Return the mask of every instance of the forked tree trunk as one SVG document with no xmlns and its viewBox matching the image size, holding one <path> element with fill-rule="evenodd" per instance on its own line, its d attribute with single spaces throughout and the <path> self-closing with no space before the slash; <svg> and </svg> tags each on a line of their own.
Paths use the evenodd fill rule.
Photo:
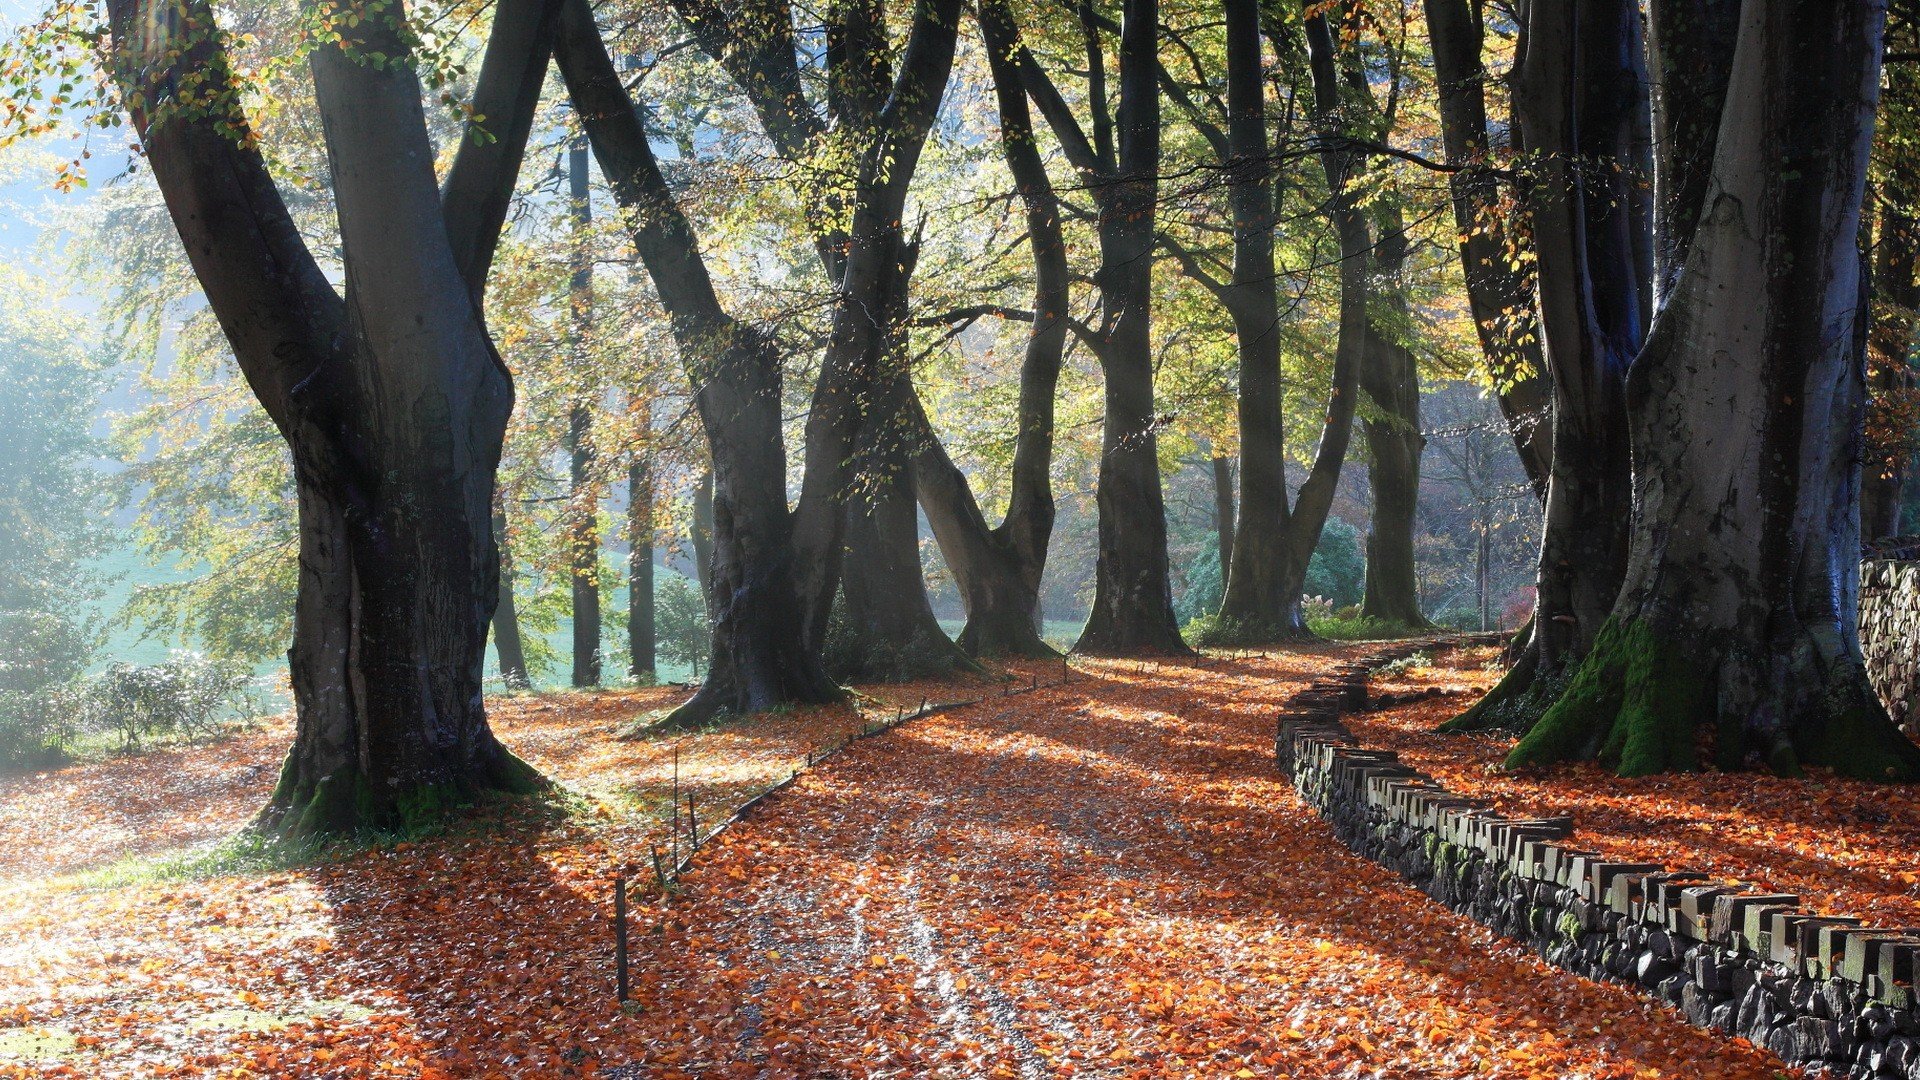
<svg viewBox="0 0 1920 1080">
<path fill-rule="evenodd" d="M 917 394 L 909 404 L 915 489 L 965 606 L 968 619 L 955 643 L 972 657 L 1058 655 L 1042 638 L 1039 594 L 1055 513 L 1050 477 L 1054 429 L 1054 401 L 1069 327 L 1070 277 L 1057 199 L 1035 141 L 1030 111 L 1014 57 L 1018 36 L 1003 5 L 985 2 L 977 11 L 993 78 L 1004 155 L 1025 208 L 1035 278 L 1032 323 L 1020 371 L 1018 420 L 1008 508 L 1000 526 L 990 528 L 967 480 L 933 432 Z"/>
<path fill-rule="evenodd" d="M 286 835 L 421 824 L 446 807 L 488 790 L 530 790 L 540 778 L 499 744 L 485 722 L 481 681 L 487 632 L 497 597 L 499 566 L 492 531 L 493 484 L 513 392 L 480 320 L 478 297 L 530 119 L 514 110 L 531 105 L 546 57 L 547 13 L 537 5 L 505 4 L 498 13 L 477 96 L 501 122 L 501 139 L 457 158 L 445 201 L 435 182 L 418 81 L 393 25 L 365 21 L 340 45 L 317 48 L 311 65 L 329 155 L 346 280 L 346 299 L 338 298 L 300 239 L 257 150 L 244 138 L 248 121 L 221 74 L 230 69 L 207 6 L 159 7 L 119 0 L 110 7 L 118 82 L 188 256 L 247 380 L 293 450 L 301 534 L 300 580 L 290 661 L 297 716 L 295 741 L 260 825 Z M 189 109 L 164 108 L 177 85 L 211 86 L 214 97 Z M 397 61 L 380 67 L 349 60 L 344 47 L 384 51 Z"/>
<path fill-rule="evenodd" d="M 1858 493 L 1863 395 L 1859 222 L 1878 86 L 1882 11 L 1875 5 L 1803 0 L 1751 0 L 1745 5 L 1703 211 L 1676 282 L 1630 378 L 1629 402 L 1636 474 L 1631 556 L 1620 600 L 1568 690 L 1508 758 L 1514 765 L 1595 756 L 1624 776 L 1695 767 L 1699 728 L 1714 724 L 1720 764 L 1732 768 L 1754 753 L 1780 773 L 1815 764 L 1867 779 L 1911 779 L 1920 774 L 1920 749 L 1896 731 L 1866 680 L 1857 640 Z"/>
<path fill-rule="evenodd" d="M 793 520 L 786 501 L 780 357 L 772 338 L 736 322 L 721 306 L 692 230 L 659 169 L 636 109 L 611 62 L 586 0 L 564 0 L 554 48 L 558 66 L 638 252 L 655 285 L 685 363 L 712 456 L 713 528 L 705 590 L 713 623 L 708 674 L 697 693 L 665 721 L 672 726 L 696 725 L 724 712 L 747 713 L 785 704 L 838 701 L 842 693 L 825 672 L 818 648 L 805 639 L 805 610 L 794 560 Z"/>
<path fill-rule="evenodd" d="M 1101 259 L 1094 280 L 1100 294 L 1102 339 L 1098 354 L 1106 391 L 1101 456 L 1096 487 L 1099 538 L 1092 609 L 1074 650 L 1089 655 L 1187 654 L 1173 609 L 1164 506 L 1159 467 L 1150 312 L 1161 133 L 1156 56 L 1159 12 L 1157 0 L 1125 0 L 1119 47 L 1119 104 L 1115 117 L 1117 149 L 1112 183 L 1100 189 L 1097 230 Z"/>
<path fill-rule="evenodd" d="M 1626 373 L 1646 333 L 1645 226 L 1643 183 L 1631 165 L 1644 136 L 1646 84 L 1638 5 L 1631 0 L 1597 0 L 1583 4 L 1533 4 L 1517 83 L 1517 109 L 1540 165 L 1527 184 L 1538 267 L 1538 306 L 1554 403 L 1552 469 L 1545 511 L 1530 652 L 1483 700 L 1446 726 L 1454 731 L 1499 726 L 1524 730 L 1553 702 L 1570 671 L 1591 651 L 1617 596 L 1625 567 L 1631 494 L 1625 396 Z"/>
</svg>

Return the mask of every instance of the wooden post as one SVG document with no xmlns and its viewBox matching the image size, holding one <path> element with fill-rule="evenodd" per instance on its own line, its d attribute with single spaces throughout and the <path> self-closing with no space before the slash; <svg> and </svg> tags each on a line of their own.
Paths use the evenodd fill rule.
<svg viewBox="0 0 1920 1080">
<path fill-rule="evenodd" d="M 615 933 L 615 956 L 617 1000 L 622 1003 L 628 1002 L 629 996 L 628 951 L 628 930 L 626 904 L 626 885 L 624 876 L 616 875 L 614 879 Z"/>
<path fill-rule="evenodd" d="M 689 841 L 689 858 L 697 850 L 700 841 L 695 810 L 695 797 L 690 791 L 687 796 L 687 814 Z"/>
</svg>

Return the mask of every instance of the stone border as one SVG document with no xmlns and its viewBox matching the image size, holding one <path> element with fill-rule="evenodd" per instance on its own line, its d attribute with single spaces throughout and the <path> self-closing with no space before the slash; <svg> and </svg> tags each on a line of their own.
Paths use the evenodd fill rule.
<svg viewBox="0 0 1920 1080">
<path fill-rule="evenodd" d="M 1387 751 L 1363 749 L 1341 718 L 1366 706 L 1370 671 L 1421 650 L 1458 644 L 1459 638 L 1398 644 L 1339 667 L 1282 706 L 1276 736 L 1277 764 L 1350 849 L 1396 872 L 1436 900 L 1581 977 L 1633 987 L 1677 1008 L 1695 1025 L 1746 1038 L 1817 1075 L 1880 1080 L 1920 1080 L 1920 1007 L 1916 1004 L 1915 972 L 1920 963 L 1920 929 L 1870 927 L 1858 918 L 1822 914 L 1799 907 L 1798 899 L 1655 864 L 1614 861 L 1574 844 L 1572 818 L 1514 820 L 1491 810 L 1487 800 L 1457 796 Z"/>
</svg>

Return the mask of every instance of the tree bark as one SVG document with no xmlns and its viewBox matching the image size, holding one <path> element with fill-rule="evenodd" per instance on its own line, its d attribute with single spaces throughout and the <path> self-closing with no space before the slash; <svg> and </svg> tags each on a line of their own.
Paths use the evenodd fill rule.
<svg viewBox="0 0 1920 1080">
<path fill-rule="evenodd" d="M 916 436 L 908 420 L 915 402 L 905 358 L 906 292 L 915 258 L 910 254 L 896 256 L 883 308 L 889 323 L 887 356 L 878 361 L 887 381 L 871 400 L 859 441 L 853 492 L 845 499 L 846 529 L 840 603 L 825 646 L 829 674 L 844 681 L 906 681 L 973 667 L 971 659 L 942 631 L 928 598 L 921 561 L 912 464 Z"/>
<path fill-rule="evenodd" d="M 1524 188 L 1533 221 L 1542 338 L 1553 395 L 1552 469 L 1543 525 L 1536 612 L 1527 648 L 1538 656 L 1515 667 L 1478 705 L 1446 726 L 1458 730 L 1500 725 L 1525 729 L 1554 700 L 1566 678 L 1594 646 L 1620 588 L 1625 569 L 1631 494 L 1625 394 L 1627 369 L 1644 340 L 1647 322 L 1643 227 L 1650 217 L 1635 207 L 1645 197 L 1631 164 L 1641 143 L 1646 83 L 1638 6 L 1632 0 L 1532 5 L 1516 87 L 1517 108 L 1539 166 Z"/>
<path fill-rule="evenodd" d="M 493 620 L 493 634 L 502 681 L 509 691 L 523 691 L 531 688 L 513 589 L 514 574 L 505 513 L 496 509 L 492 525 L 495 541 L 500 553 L 499 597 Z"/>
<path fill-rule="evenodd" d="M 1910 432 L 1916 379 L 1912 359 L 1915 341 L 1916 310 L 1920 310 L 1920 225 L 1905 208 L 1911 204 L 1904 188 L 1888 180 L 1880 220 L 1872 279 L 1873 304 L 1868 359 L 1868 432 L 1860 514 L 1862 539 L 1870 542 L 1901 533 L 1901 512 L 1912 450 Z"/>
<path fill-rule="evenodd" d="M 1363 421 L 1369 452 L 1372 507 L 1365 556 L 1365 582 L 1361 615 L 1413 628 L 1431 627 L 1421 608 L 1414 544 L 1422 455 L 1426 440 L 1420 429 L 1419 384 L 1416 358 L 1396 337 L 1398 330 L 1371 316 L 1367 330 L 1367 357 L 1361 372 L 1361 387 L 1373 401 L 1380 416 Z M 1397 210 L 1386 215 L 1375 259 L 1375 278 L 1386 294 L 1374 301 L 1404 323 L 1408 317 L 1407 297 L 1400 279 L 1409 246 Z"/>
<path fill-rule="evenodd" d="M 1032 321 L 1020 371 L 1018 419 L 1007 512 L 999 527 L 989 527 L 967 480 L 935 435 L 916 394 L 908 404 L 915 490 L 965 605 L 967 621 L 955 643 L 972 657 L 1059 655 L 1043 640 L 1038 598 L 1055 514 L 1050 476 L 1053 449 L 1054 404 L 1069 326 L 1070 278 L 1058 201 L 1037 146 L 1029 108 L 1014 55 L 1018 47 L 1017 31 L 1003 5 L 987 2 L 977 12 L 993 78 L 1004 156 L 1025 208 L 1035 278 Z"/>
<path fill-rule="evenodd" d="M 1483 58 L 1484 29 L 1479 4 L 1468 0 L 1426 0 L 1425 8 L 1430 34 L 1445 160 L 1457 169 L 1449 177 L 1455 225 L 1459 233 L 1462 274 L 1475 327 L 1506 425 L 1537 497 L 1545 501 L 1551 460 L 1551 389 L 1545 376 L 1533 295 L 1507 249 L 1516 240 L 1511 234 L 1491 156 L 1485 88 L 1488 77 Z"/>
<path fill-rule="evenodd" d="M 443 199 L 436 186 L 417 80 L 396 27 L 383 20 L 362 23 L 311 59 L 328 152 L 347 284 L 345 300 L 335 294 L 298 235 L 248 131 L 210 8 L 198 2 L 159 10 L 133 0 L 117 0 L 109 9 L 118 82 L 188 256 L 249 384 L 292 449 L 301 519 L 301 569 L 290 663 L 297 714 L 295 742 L 259 825 L 282 834 L 310 834 L 424 823 L 445 807 L 489 790 L 529 790 L 540 778 L 499 744 L 486 724 L 481 686 L 485 643 L 500 581 L 492 527 L 493 482 L 512 399 L 511 384 L 480 322 L 474 268 L 498 239 L 467 193 L 510 190 L 521 150 L 512 146 L 468 160 L 478 180 Z M 499 80 L 525 81 L 527 62 L 498 66 L 495 58 L 545 57 L 542 22 L 507 4 L 495 32 L 519 36 L 482 65 L 482 96 L 499 100 Z M 344 46 L 384 51 L 397 62 L 378 68 L 348 60 Z M 177 102 L 182 86 L 199 88 L 196 100 Z M 508 108 L 503 131 L 522 126 Z"/>
<path fill-rule="evenodd" d="M 571 591 L 571 682 L 574 687 L 597 686 L 603 681 L 599 571 L 598 503 L 594 473 L 596 450 L 593 439 L 592 404 L 588 395 L 576 390 L 569 412 L 567 447 L 569 462 L 569 497 L 566 509 L 569 576 Z M 592 385 L 588 344 L 591 333 L 593 302 L 593 268 L 590 237 L 592 217 L 586 143 L 576 138 L 568 148 L 569 203 L 573 265 L 569 285 L 570 331 L 574 378 Z"/>
<path fill-rule="evenodd" d="M 1232 459 L 1215 455 L 1210 461 L 1214 482 L 1215 522 L 1217 554 L 1223 575 L 1231 565 L 1236 513 L 1234 498 Z"/>
<path fill-rule="evenodd" d="M 628 469 L 628 601 L 627 624 L 629 643 L 628 676 L 636 682 L 651 683 L 657 678 L 654 552 L 654 495 L 650 456 L 643 446 L 631 451 Z"/>
<path fill-rule="evenodd" d="M 714 622 L 707 678 L 693 697 L 667 718 L 668 726 L 694 726 L 724 712 L 749 713 L 783 704 L 839 701 L 842 695 L 822 666 L 819 649 L 805 635 L 806 609 L 794 560 L 794 520 L 786 502 L 780 358 L 772 338 L 731 318 L 718 300 L 691 225 L 681 212 L 650 148 L 637 110 L 613 66 L 586 0 L 564 0 L 554 51 L 564 81 L 634 243 L 654 283 L 686 365 L 712 458 L 713 503 L 712 547 L 705 590 Z"/>
<path fill-rule="evenodd" d="M 1512 765 L 1594 756 L 1624 776 L 1695 767 L 1699 728 L 1712 723 L 1720 765 L 1738 767 L 1752 754 L 1784 774 L 1815 764 L 1866 779 L 1912 779 L 1920 774 L 1920 749 L 1896 731 L 1866 680 L 1857 640 L 1858 505 L 1863 389 L 1859 224 L 1878 87 L 1882 10 L 1875 5 L 1832 5 L 1816 0 L 1751 0 L 1744 7 L 1705 200 L 1681 271 L 1628 382 L 1635 471 L 1631 553 L 1624 586 L 1596 645 L 1565 693 L 1511 753 Z"/>
</svg>

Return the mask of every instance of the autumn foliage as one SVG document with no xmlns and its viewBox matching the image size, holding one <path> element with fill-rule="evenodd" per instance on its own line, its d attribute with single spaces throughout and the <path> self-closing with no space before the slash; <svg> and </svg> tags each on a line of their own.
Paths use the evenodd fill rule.
<svg viewBox="0 0 1920 1080">
<path fill-rule="evenodd" d="M 665 741 L 615 739 L 658 691 L 511 699 L 495 706 L 504 738 L 570 792 L 559 806 L 527 806 L 496 821 L 288 871 L 157 882 L 76 871 L 224 832 L 243 820 L 270 781 L 277 731 L 215 747 L 65 770 L 1 786 L 0 1076 L 390 1077 L 650 1076 L 1775 1077 L 1778 1059 L 1695 1028 L 1624 990 L 1564 977 L 1341 848 L 1272 767 L 1273 709 L 1345 649 L 1169 665 L 1081 661 L 1069 683 L 1009 697 L 998 683 L 913 684 L 865 707 L 883 719 L 925 697 L 986 699 L 849 745 L 708 842 L 676 890 L 654 888 L 649 848 L 664 843 L 675 747 L 683 786 L 711 818 L 860 728 L 852 710 L 800 710 Z M 1890 823 L 1842 822 L 1865 809 L 1844 784 L 1825 787 L 1830 829 L 1793 836 L 1758 801 L 1701 812 L 1680 790 L 1719 778 L 1670 778 L 1667 799 L 1596 799 L 1576 768 L 1550 778 L 1486 779 L 1507 800 L 1582 804 L 1582 833 L 1605 845 L 1660 830 L 1669 856 L 1803 888 L 1819 902 L 1912 911 L 1913 892 L 1890 866 L 1911 844 L 1911 811 L 1892 807 Z M 612 995 L 611 874 L 633 872 L 633 1002 L 623 1009 Z M 1420 735 L 1440 697 L 1363 719 L 1369 742 L 1398 739 L 1409 757 L 1463 745 Z M 1484 673 L 1446 667 L 1388 676 L 1379 690 L 1483 684 Z M 1453 786 L 1487 774 L 1465 753 L 1421 762 Z M 1773 832 L 1749 837 L 1729 822 L 1738 813 Z M 1022 669 L 1035 682 L 1059 678 L 1056 664 Z"/>
</svg>

